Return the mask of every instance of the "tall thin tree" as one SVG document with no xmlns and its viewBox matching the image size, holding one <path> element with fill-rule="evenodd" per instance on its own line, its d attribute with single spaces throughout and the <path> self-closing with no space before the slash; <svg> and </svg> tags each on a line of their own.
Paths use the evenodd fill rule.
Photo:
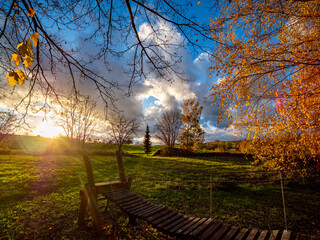
<svg viewBox="0 0 320 240">
<path fill-rule="evenodd" d="M 149 126 L 147 125 L 144 139 L 143 143 L 145 152 L 146 155 L 147 153 L 147 155 L 151 153 L 151 146 L 150 135 Z"/>
</svg>

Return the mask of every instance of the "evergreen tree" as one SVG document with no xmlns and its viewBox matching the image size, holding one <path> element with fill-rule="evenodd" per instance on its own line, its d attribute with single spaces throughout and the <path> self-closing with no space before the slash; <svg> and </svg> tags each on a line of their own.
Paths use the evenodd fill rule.
<svg viewBox="0 0 320 240">
<path fill-rule="evenodd" d="M 146 131 L 143 143 L 145 151 L 145 152 L 147 155 L 151 153 L 151 147 L 150 136 L 149 127 L 147 124 Z"/>
</svg>

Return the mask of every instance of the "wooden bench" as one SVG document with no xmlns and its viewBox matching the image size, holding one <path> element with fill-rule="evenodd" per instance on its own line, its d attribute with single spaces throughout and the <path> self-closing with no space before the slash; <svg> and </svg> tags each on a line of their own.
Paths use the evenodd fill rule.
<svg viewBox="0 0 320 240">
<path fill-rule="evenodd" d="M 101 222 L 101 218 L 98 209 L 97 201 L 100 200 L 106 199 L 106 197 L 98 198 L 99 194 L 101 195 L 114 191 L 118 189 L 123 189 L 130 190 L 131 184 L 131 178 L 129 178 L 127 182 L 116 181 L 112 181 L 97 183 L 95 183 L 92 167 L 91 161 L 87 155 L 83 155 L 83 159 L 87 175 L 88 183 L 86 183 L 83 190 L 80 190 L 81 201 L 79 210 L 78 223 L 79 226 L 82 226 L 84 223 L 87 211 L 88 206 L 92 217 L 94 229 L 100 236 L 102 233 Z"/>
<path fill-rule="evenodd" d="M 96 194 L 102 193 L 108 200 L 113 202 L 124 212 L 129 216 L 130 224 L 135 224 L 137 218 L 146 221 L 161 232 L 184 239 L 198 239 L 202 240 L 206 239 L 217 240 L 289 240 L 291 236 L 291 232 L 286 230 L 282 231 L 278 230 L 261 230 L 254 228 L 250 229 L 237 227 L 209 218 L 198 218 L 181 214 L 174 210 L 163 205 L 151 204 L 135 193 L 130 191 L 131 182 L 123 183 L 119 181 L 109 183 L 91 184 L 86 184 L 84 190 L 82 197 L 79 215 L 79 224 L 83 224 L 86 205 L 88 201 L 93 220 L 95 229 L 98 233 L 102 234 L 100 218 L 96 201 Z M 92 169 L 90 161 L 87 157 L 84 157 L 89 182 L 93 179 Z M 88 169 L 90 172 L 88 175 Z M 89 174 L 91 179 L 89 180 Z"/>
</svg>

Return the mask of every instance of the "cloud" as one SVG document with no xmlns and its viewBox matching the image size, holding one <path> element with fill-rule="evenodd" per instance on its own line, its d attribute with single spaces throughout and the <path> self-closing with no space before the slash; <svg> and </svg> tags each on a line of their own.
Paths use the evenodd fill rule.
<svg viewBox="0 0 320 240">
<path fill-rule="evenodd" d="M 131 67 L 127 63 L 131 62 L 130 56 L 115 59 L 107 56 L 108 65 L 101 60 L 92 61 L 91 68 L 98 73 L 117 85 L 117 88 L 110 88 L 110 92 L 115 96 L 114 101 L 107 100 L 109 107 L 113 106 L 129 116 L 138 118 L 141 123 L 141 135 L 136 138 L 140 140 L 148 123 L 152 131 L 153 127 L 165 111 L 176 109 L 180 107 L 183 100 L 191 98 L 196 98 L 201 104 L 203 108 L 201 123 L 206 133 L 205 137 L 206 141 L 223 140 L 234 140 L 238 138 L 231 129 L 225 130 L 229 122 L 225 122 L 217 126 L 217 117 L 219 113 L 219 108 L 215 105 L 211 105 L 211 99 L 204 101 L 210 94 L 210 88 L 218 80 L 211 77 L 209 68 L 212 64 L 208 54 L 204 53 L 200 54 L 197 58 L 193 59 L 188 49 L 184 45 L 185 40 L 175 28 L 166 23 L 159 22 L 152 27 L 145 22 L 139 26 L 139 35 L 143 42 L 152 49 L 155 50 L 154 45 L 161 44 L 162 49 L 155 52 L 166 59 L 171 61 L 176 71 L 172 70 L 165 71 L 165 74 L 170 81 L 161 80 L 154 74 L 149 74 L 146 79 L 142 78 L 140 82 L 136 82 L 132 87 L 132 94 L 128 96 L 128 92 L 126 87 L 131 80 L 127 70 Z M 102 119 L 104 118 L 105 110 L 105 104 L 99 95 L 97 88 L 92 81 L 82 80 L 81 75 L 76 75 L 77 80 L 76 84 L 81 93 L 85 95 L 89 95 L 98 102 L 97 106 Z M 74 43 L 73 47 L 83 49 L 82 54 L 76 57 L 80 58 L 88 58 L 92 53 L 96 53 L 99 49 L 94 41 L 84 41 L 80 38 L 74 38 L 78 41 Z M 63 79 L 65 73 L 61 73 L 56 80 L 52 77 L 51 81 L 55 81 L 59 88 L 66 91 L 71 88 L 70 81 Z M 39 123 L 35 118 L 44 118 L 43 114 L 29 116 L 31 121 Z M 147 62 L 145 65 L 146 71 L 152 67 Z M 148 105 L 143 103 L 153 96 Z M 152 34 L 154 28 L 158 34 Z M 163 44 L 166 40 L 169 44 Z"/>
<path fill-rule="evenodd" d="M 225 130 L 225 127 L 229 125 L 228 121 L 223 122 L 217 126 L 219 112 L 218 105 L 211 105 L 210 92 L 211 86 L 217 81 L 211 77 L 210 70 L 211 62 L 208 54 L 204 53 L 200 54 L 197 58 L 193 60 L 188 49 L 184 48 L 177 49 L 174 47 L 166 49 L 167 52 L 171 52 L 177 51 L 183 60 L 176 65 L 184 74 L 183 78 L 188 80 L 187 82 L 173 75 L 173 83 L 164 82 L 160 82 L 155 79 L 146 79 L 143 84 L 149 87 L 144 90 L 139 92 L 139 97 L 143 99 L 147 99 L 151 96 L 157 99 L 151 105 L 145 107 L 144 112 L 145 120 L 150 123 L 151 122 L 155 123 L 161 116 L 162 113 L 168 110 L 179 108 L 184 99 L 195 98 L 200 102 L 203 107 L 201 122 L 202 125 L 206 131 L 206 141 L 209 141 L 218 139 L 222 140 L 235 139 L 237 138 L 231 130 Z M 177 45 L 181 45 L 184 41 L 175 28 L 169 28 L 166 23 L 163 25 L 159 24 L 158 27 L 164 35 Z M 152 29 L 146 24 L 144 24 L 138 28 L 142 31 L 138 34 L 144 37 L 150 35 Z"/>
</svg>

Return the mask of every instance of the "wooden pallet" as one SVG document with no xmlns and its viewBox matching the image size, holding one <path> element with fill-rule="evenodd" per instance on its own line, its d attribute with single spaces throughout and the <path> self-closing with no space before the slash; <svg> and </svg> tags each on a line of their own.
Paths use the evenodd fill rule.
<svg viewBox="0 0 320 240">
<path fill-rule="evenodd" d="M 121 210 L 125 212 L 131 219 L 137 218 L 145 220 L 158 230 L 163 232 L 180 238 L 206 240 L 204 239 L 217 240 L 289 240 L 291 235 L 291 231 L 285 231 L 275 230 L 271 231 L 265 230 L 259 230 L 255 228 L 249 229 L 236 227 L 208 218 L 197 218 L 184 215 L 177 212 L 163 205 L 150 204 L 137 194 L 126 189 L 120 189 L 122 188 L 105 193 L 107 199 L 117 204 Z"/>
</svg>

